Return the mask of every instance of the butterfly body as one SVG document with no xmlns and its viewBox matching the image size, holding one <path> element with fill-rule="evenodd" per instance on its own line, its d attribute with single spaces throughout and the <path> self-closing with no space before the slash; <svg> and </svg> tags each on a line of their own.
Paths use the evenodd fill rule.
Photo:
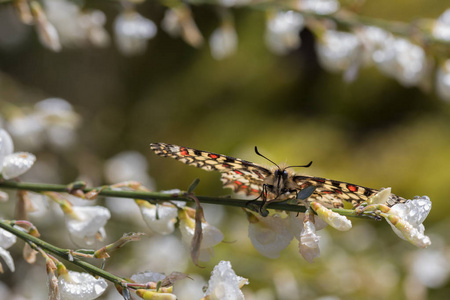
<svg viewBox="0 0 450 300">
<path fill-rule="evenodd" d="M 339 181 L 318 177 L 299 175 L 287 167 L 276 167 L 270 169 L 248 161 L 220 154 L 164 143 L 152 143 L 150 148 L 158 155 L 165 157 L 171 157 L 187 164 L 209 171 L 221 171 L 221 180 L 226 188 L 230 188 L 235 192 L 260 198 L 265 202 L 279 202 L 295 198 L 298 192 L 310 186 L 314 186 L 316 188 L 306 201 L 316 201 L 329 208 L 343 208 L 345 202 L 349 202 L 355 208 L 376 194 L 379 190 Z M 400 202 L 406 202 L 404 198 L 391 194 L 386 204 L 390 206 Z"/>
</svg>

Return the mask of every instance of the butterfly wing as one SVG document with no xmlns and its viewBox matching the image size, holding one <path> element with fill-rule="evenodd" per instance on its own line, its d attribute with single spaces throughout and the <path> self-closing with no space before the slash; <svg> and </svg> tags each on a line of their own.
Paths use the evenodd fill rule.
<svg viewBox="0 0 450 300">
<path fill-rule="evenodd" d="M 293 180 L 301 190 L 302 189 L 308 186 L 312 185 L 316 187 L 315 191 L 308 199 L 308 201 L 316 201 L 330 208 L 342 208 L 344 205 L 344 201 L 349 202 L 355 207 L 359 206 L 363 202 L 368 200 L 372 196 L 376 194 L 379 190 L 339 181 L 316 177 L 295 175 Z M 407 200 L 394 194 L 391 194 L 386 204 L 392 206 L 397 203 L 402 203 Z"/>
<path fill-rule="evenodd" d="M 165 157 L 171 157 L 186 164 L 210 171 L 216 170 L 222 173 L 221 180 L 225 187 L 231 188 L 234 192 L 249 195 L 259 195 L 261 192 L 264 178 L 272 174 L 270 170 L 256 164 L 243 160 L 219 154 L 186 147 L 163 143 L 153 143 L 149 145 L 156 154 Z"/>
</svg>

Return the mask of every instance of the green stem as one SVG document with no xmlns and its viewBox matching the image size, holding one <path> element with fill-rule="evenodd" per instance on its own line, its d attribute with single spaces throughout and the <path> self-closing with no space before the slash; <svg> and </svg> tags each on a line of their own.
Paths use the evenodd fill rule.
<svg viewBox="0 0 450 300">
<path fill-rule="evenodd" d="M 148 201 L 164 202 L 167 201 L 178 201 L 193 202 L 193 200 L 184 192 L 170 194 L 158 192 L 128 191 L 107 188 L 100 188 L 101 190 L 98 195 L 121 198 L 125 198 L 140 199 Z M 0 181 L 0 188 L 8 189 L 23 190 L 38 192 L 50 191 L 68 193 L 70 185 L 50 184 L 32 183 L 26 182 L 4 181 Z M 200 203 L 204 203 L 237 207 L 247 208 L 247 200 L 241 199 L 224 197 L 222 198 L 217 197 L 199 196 L 196 195 Z M 267 207 L 268 209 L 272 209 L 296 212 L 306 212 L 306 207 L 294 204 L 290 204 L 283 202 L 278 203 L 270 203 Z M 353 217 L 369 218 L 369 216 L 355 214 L 354 210 L 342 209 L 331 209 L 334 211 L 342 215 Z M 99 190 L 99 188 L 83 188 L 79 189 L 85 193 L 95 190 Z"/>
<path fill-rule="evenodd" d="M 120 277 L 114 275 L 99 268 L 95 266 L 70 255 L 70 250 L 57 247 L 14 227 L 14 221 L 0 220 L 0 228 L 10 232 L 20 238 L 26 242 L 32 242 L 38 247 L 49 253 L 51 253 L 82 268 L 90 274 L 97 275 L 112 282 L 116 284 L 121 285 L 126 281 Z"/>
</svg>

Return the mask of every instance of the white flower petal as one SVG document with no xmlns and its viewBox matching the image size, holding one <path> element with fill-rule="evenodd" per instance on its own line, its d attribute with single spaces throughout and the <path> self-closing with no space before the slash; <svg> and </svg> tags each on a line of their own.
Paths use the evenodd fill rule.
<svg viewBox="0 0 450 300">
<path fill-rule="evenodd" d="M 358 39 L 355 35 L 350 33 L 331 30 L 327 30 L 322 36 L 320 41 L 316 44 L 316 48 L 319 60 L 322 66 L 326 69 L 332 72 L 337 72 L 347 70 L 358 57 L 360 50 L 360 43 Z"/>
<path fill-rule="evenodd" d="M 432 204 L 430 198 L 426 196 L 416 197 L 412 200 L 408 200 L 404 203 L 399 203 L 391 207 L 390 213 L 392 213 L 398 216 L 409 223 L 413 226 L 418 226 L 423 223 L 426 218 L 431 210 Z"/>
<path fill-rule="evenodd" d="M 240 289 L 240 282 L 242 281 L 242 277 L 236 275 L 229 261 L 222 261 L 217 265 L 215 266 L 210 279 L 208 283 L 208 288 L 206 292 L 205 291 L 205 296 L 209 294 L 210 300 L 243 300 L 244 296 Z"/>
<path fill-rule="evenodd" d="M 369 205 L 372 204 L 384 204 L 388 201 L 389 197 L 391 194 L 391 188 L 384 188 L 379 191 L 379 192 L 372 196 L 371 196 L 367 202 Z"/>
<path fill-rule="evenodd" d="M 299 250 L 300 254 L 304 257 L 304 259 L 311 263 L 312 263 L 314 258 L 320 256 L 319 242 L 320 238 L 316 233 L 316 229 L 313 223 L 309 220 L 304 223 L 303 229 L 300 235 L 299 246 Z"/>
<path fill-rule="evenodd" d="M 303 16 L 299 13 L 292 11 L 287 11 L 285 12 L 279 12 L 272 18 L 267 21 L 266 28 L 265 40 L 267 45 L 269 49 L 275 53 L 280 54 L 285 54 L 291 50 L 295 49 L 299 47 L 301 42 L 299 33 L 304 26 L 304 20 Z"/>
<path fill-rule="evenodd" d="M 6 249 L 7 249 L 13 245 L 16 241 L 16 236 L 8 231 L 5 230 L 0 228 L 0 247 Z"/>
<path fill-rule="evenodd" d="M 70 234 L 75 237 L 82 239 L 90 238 L 95 237 L 95 234 L 104 232 L 104 226 L 110 217 L 110 213 L 108 209 L 104 207 L 100 206 L 75 206 L 72 208 L 75 214 L 66 214 L 65 217 L 66 225 Z M 87 241 L 88 243 L 91 241 Z"/>
<path fill-rule="evenodd" d="M 15 270 L 14 262 L 11 256 L 10 252 L 1 247 L 0 248 L 0 257 L 3 258 L 4 261 L 8 267 L 13 273 Z"/>
<path fill-rule="evenodd" d="M 324 206 L 317 202 L 312 202 L 311 206 L 320 218 L 334 228 L 341 231 L 347 231 L 351 229 L 352 227 L 351 221 L 344 216 L 332 211 Z"/>
<path fill-rule="evenodd" d="M 14 148 L 12 139 L 8 132 L 0 127 L 0 169 L 3 164 L 5 157 L 13 153 Z"/>
<path fill-rule="evenodd" d="M 450 9 L 448 9 L 438 18 L 433 27 L 432 34 L 435 38 L 446 41 L 450 41 Z"/>
<path fill-rule="evenodd" d="M 209 41 L 211 52 L 212 57 L 217 60 L 221 60 L 234 54 L 236 51 L 238 43 L 238 39 L 237 34 L 234 27 L 230 25 L 225 25 L 216 29 L 212 34 Z"/>
<path fill-rule="evenodd" d="M 263 255 L 269 258 L 277 258 L 280 256 L 280 252 L 288 246 L 293 238 L 293 234 L 290 228 L 290 218 L 286 217 L 284 218 L 278 215 L 270 215 L 266 217 L 255 215 L 255 216 L 259 222 L 250 222 L 248 230 L 249 237 L 255 249 Z"/>
<path fill-rule="evenodd" d="M 152 230 L 158 233 L 163 235 L 172 233 L 174 230 L 174 226 L 176 222 L 176 218 L 178 213 L 177 208 L 163 205 L 156 206 L 156 205 L 149 204 L 147 205 L 139 205 L 140 210 L 143 218 L 146 223 L 150 228 Z"/>
<path fill-rule="evenodd" d="M 157 31 L 157 28 L 154 22 L 133 11 L 129 11 L 119 14 L 114 22 L 114 30 L 116 38 L 116 44 L 120 52 L 125 55 L 134 55 L 143 53 L 147 47 L 147 41 L 155 36 Z"/>
<path fill-rule="evenodd" d="M 131 278 L 134 282 L 139 283 L 155 282 L 162 281 L 162 280 L 167 277 L 163 274 L 150 271 L 145 271 L 147 272 L 142 272 L 135 274 L 132 275 Z"/>
<path fill-rule="evenodd" d="M 9 179 L 17 177 L 23 174 L 29 170 L 33 165 L 36 160 L 35 155 L 25 152 L 16 152 L 5 157 L 2 170 L 2 174 L 5 179 Z"/>
<path fill-rule="evenodd" d="M 71 278 L 67 278 L 67 276 L 59 276 L 59 291 L 60 289 L 61 300 L 88 300 L 95 299 L 102 295 L 106 289 L 107 285 L 106 281 L 102 278 L 97 279 L 87 273 L 82 273 L 71 271 L 69 271 L 68 274 Z"/>
<path fill-rule="evenodd" d="M 306 11 L 314 12 L 315 13 L 324 15 L 329 14 L 331 14 L 335 12 L 340 8 L 340 3 L 336 0 L 299 0 L 298 4 L 300 9 Z"/>
</svg>

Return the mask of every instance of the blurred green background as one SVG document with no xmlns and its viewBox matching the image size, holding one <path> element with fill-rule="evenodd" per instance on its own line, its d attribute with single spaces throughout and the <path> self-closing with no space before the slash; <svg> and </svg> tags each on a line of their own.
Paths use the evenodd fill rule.
<svg viewBox="0 0 450 300">
<path fill-rule="evenodd" d="M 123 57 L 113 46 L 105 49 L 65 49 L 60 53 L 53 53 L 41 47 L 32 28 L 24 28 L 26 34 L 23 42 L 15 46 L 0 49 L 0 101 L 18 106 L 29 106 L 47 97 L 60 97 L 70 102 L 83 119 L 77 142 L 69 149 L 57 152 L 46 146 L 37 153 L 38 161 L 56 157 L 56 165 L 61 171 L 55 181 L 67 183 L 87 176 L 95 186 L 104 183 L 102 169 L 105 160 L 125 150 L 135 150 L 146 156 L 157 189 L 187 188 L 196 176 L 201 179 L 197 194 L 218 196 L 230 193 L 221 187 L 220 176 L 183 165 L 173 160 L 163 159 L 150 152 L 149 142 L 166 142 L 229 155 L 263 164 L 267 163 L 253 153 L 254 146 L 271 159 L 279 163 L 300 164 L 315 161 L 305 174 L 330 178 L 376 188 L 391 187 L 393 193 L 411 199 L 416 195 L 429 195 L 434 205 L 425 225 L 433 244 L 428 250 L 419 250 L 396 236 L 385 222 L 354 220 L 354 230 L 343 233 L 328 228 L 319 232 L 326 243 L 317 262 L 309 264 L 298 254 L 296 241 L 275 260 L 267 259 L 253 249 L 247 236 L 247 222 L 242 211 L 236 209 L 208 208 L 206 214 L 220 211 L 218 227 L 223 231 L 227 242 L 215 247 L 216 257 L 201 270 L 188 261 L 186 273 L 202 275 L 207 281 L 210 270 L 221 260 L 230 260 L 237 274 L 251 280 L 246 293 L 250 299 L 447 299 L 450 292 L 448 277 L 450 262 L 448 203 L 448 188 L 450 180 L 450 106 L 431 91 L 403 87 L 393 79 L 386 77 L 373 68 L 363 68 L 354 82 L 345 83 L 341 74 L 328 73 L 319 66 L 314 48 L 314 36 L 307 30 L 301 31 L 302 47 L 285 56 L 275 56 L 264 45 L 265 14 L 261 11 L 242 8 L 233 10 L 239 40 L 238 53 L 222 61 L 212 59 L 207 45 L 198 50 L 187 45 L 180 39 L 173 39 L 160 29 L 143 56 Z M 444 1 L 371 1 L 362 6 L 361 15 L 410 22 L 418 18 L 437 18 L 449 5 Z M 106 269 L 124 276 L 153 267 L 144 257 L 151 241 L 152 237 L 140 246 L 131 245 L 112 258 Z M 25 295 L 26 299 L 45 299 L 45 286 L 31 297 L 18 282 L 21 272 L 31 272 L 20 256 L 20 246 L 14 246 L 18 269 L 11 278 L 1 277 L 17 295 Z M 444 270 L 439 283 L 427 285 L 416 276 L 422 271 L 416 262 L 433 258 L 435 254 L 441 259 Z M 207 38 L 219 24 L 213 5 L 193 7 L 195 19 L 203 35 Z M 127 232 L 146 229 L 128 220 L 112 219 L 107 230 L 111 240 Z M 159 24 L 165 9 L 154 1 L 139 5 L 139 12 Z M 106 27 L 111 33 L 112 21 L 121 6 L 107 1 L 93 1 L 90 6 L 104 10 L 108 19 Z M 47 224 L 42 231 L 44 237 L 59 245 L 62 238 L 52 234 L 55 225 Z M 43 260 L 38 258 L 38 269 L 31 275 L 44 277 L 45 272 Z M 8 35 L 8 19 L 0 20 L 0 35 Z M 436 273 L 427 269 L 432 274 L 426 275 L 432 283 Z M 2 215 L 11 214 L 12 208 L 4 208 Z M 3 3 L 0 11 L 10 9 Z M 110 295 L 102 299 L 117 299 Z"/>
</svg>

